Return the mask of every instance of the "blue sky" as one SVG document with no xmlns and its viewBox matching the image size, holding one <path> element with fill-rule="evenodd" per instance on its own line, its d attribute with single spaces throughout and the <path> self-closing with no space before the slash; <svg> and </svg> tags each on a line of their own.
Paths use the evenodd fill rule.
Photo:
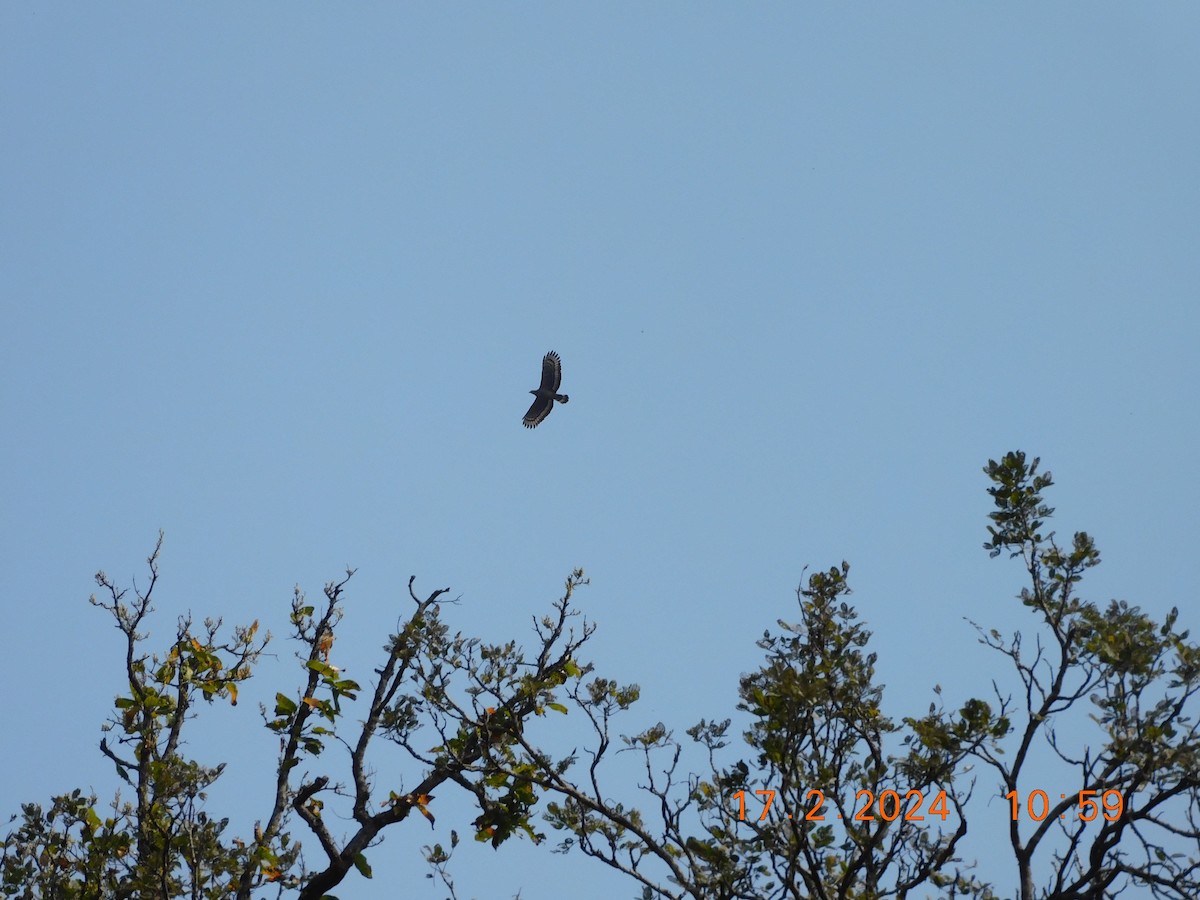
<svg viewBox="0 0 1200 900">
<path fill-rule="evenodd" d="M 123 583 L 142 573 L 158 529 L 166 533 L 152 647 L 165 646 L 179 613 L 260 621 L 277 636 L 246 697 L 256 702 L 298 685 L 286 618 L 294 584 L 316 595 L 349 564 L 351 583 L 338 662 L 366 682 L 404 608 L 406 583 L 451 588 L 462 629 L 490 638 L 527 637 L 573 566 L 593 583 L 579 598 L 600 629 L 591 649 L 603 673 L 644 687 L 628 733 L 662 720 L 679 731 L 732 711 L 738 675 L 757 666 L 756 638 L 794 608 L 805 567 L 850 561 L 855 603 L 873 631 L 887 714 L 922 712 L 941 683 L 949 702 L 988 694 L 990 676 L 1006 674 L 982 652 L 965 617 L 991 628 L 1032 625 L 1016 600 L 1021 571 L 981 550 L 989 507 L 981 465 L 1011 448 L 1042 456 L 1059 481 L 1057 530 L 1093 533 L 1106 560 L 1084 585 L 1090 599 L 1126 598 L 1160 617 L 1173 604 L 1193 617 L 1200 279 L 1200 8 L 1185 4 L 5 5 L 0 9 L 0 560 L 7 599 L 0 648 L 10 673 L 0 812 L 89 785 L 110 796 L 116 778 L 95 747 L 119 682 L 119 639 L 104 615 L 86 604 L 98 568 Z M 578 883 L 577 897 L 632 895 L 594 863 L 520 846 L 463 850 L 460 887 L 465 896 L 559 897 L 562 878 Z M 246 833 L 270 801 L 258 779 L 276 751 L 249 703 L 202 712 L 190 747 L 201 760 L 231 759 L 226 787 L 214 792 Z M 451 828 L 391 833 L 373 855 L 376 882 L 342 886 L 342 898 L 376 897 L 391 884 L 441 896 L 424 880 L 417 849 Z M 534 432 L 520 427 L 542 354 L 557 349 L 571 399 Z M 1012 863 L 992 864 L 980 811 L 966 855 L 984 862 L 983 874 L 1012 891 Z"/>
</svg>

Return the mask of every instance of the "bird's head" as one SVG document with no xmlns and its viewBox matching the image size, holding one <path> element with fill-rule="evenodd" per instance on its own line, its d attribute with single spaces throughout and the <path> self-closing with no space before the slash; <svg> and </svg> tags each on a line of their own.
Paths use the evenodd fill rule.
<svg viewBox="0 0 1200 900">
<path fill-rule="evenodd" d="M 537 390 L 530 390 L 529 392 L 530 394 L 537 395 Z"/>
</svg>

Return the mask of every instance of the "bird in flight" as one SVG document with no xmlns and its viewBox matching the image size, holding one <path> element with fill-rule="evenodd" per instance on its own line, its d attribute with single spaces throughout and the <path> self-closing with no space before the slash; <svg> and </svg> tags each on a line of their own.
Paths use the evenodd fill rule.
<svg viewBox="0 0 1200 900">
<path fill-rule="evenodd" d="M 557 393 L 561 382 L 561 360 L 556 352 L 550 351 L 545 356 L 542 363 L 541 383 L 537 389 L 529 391 L 536 397 L 522 420 L 526 428 L 534 428 L 549 415 L 555 402 L 567 403 L 569 399 L 568 395 Z"/>
</svg>

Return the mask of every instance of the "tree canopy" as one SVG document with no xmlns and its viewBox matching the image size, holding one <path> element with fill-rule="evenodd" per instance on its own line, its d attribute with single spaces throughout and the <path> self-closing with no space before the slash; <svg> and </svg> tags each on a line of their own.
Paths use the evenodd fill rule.
<svg viewBox="0 0 1200 900">
<path fill-rule="evenodd" d="M 351 572 L 326 586 L 318 603 L 295 591 L 288 624 L 299 645 L 300 683 L 279 691 L 261 718 L 280 744 L 277 766 L 262 776 L 267 804 L 256 824 L 231 835 L 231 818 L 209 810 L 208 791 L 225 769 L 188 758 L 183 735 L 203 703 L 236 703 L 270 639 L 256 621 L 223 635 L 222 622 L 181 620 L 170 643 L 156 654 L 145 649 L 163 536 L 149 557 L 146 587 L 122 590 L 101 571 L 91 603 L 112 616 L 124 639 L 124 682 L 99 744 L 125 791 L 106 804 L 80 789 L 21 807 L 3 844 L 0 892 L 21 898 L 327 896 L 348 878 L 371 878 L 371 849 L 410 822 L 434 822 L 441 793 L 461 790 L 476 810 L 470 820 L 450 823 L 449 839 L 423 848 L 424 863 L 453 897 L 458 829 L 499 849 L 514 837 L 582 856 L 624 874 L 644 898 L 880 898 L 904 896 L 1066 898 L 1110 897 L 1126 889 L 1173 900 L 1200 897 L 1200 738 L 1195 720 L 1200 654 L 1173 610 L 1159 623 L 1123 600 L 1100 604 L 1081 596 L 1083 577 L 1101 561 L 1092 537 L 1080 531 L 1064 546 L 1049 532 L 1051 475 L 1023 453 L 1011 452 L 984 467 L 993 501 L 986 551 L 1021 561 L 1029 628 L 1009 635 L 977 622 L 980 652 L 1000 655 L 1012 673 L 953 710 L 936 701 L 921 715 L 886 715 L 869 633 L 848 600 L 850 566 L 845 562 L 805 575 L 793 617 L 762 633 L 758 666 L 740 678 L 736 711 L 681 729 L 663 724 L 625 735 L 619 723 L 640 698 L 640 687 L 605 676 L 583 654 L 596 626 L 575 608 L 574 593 L 588 583 L 581 569 L 569 575 L 562 595 L 537 622 L 528 650 L 515 640 L 496 645 L 451 630 L 442 617 L 445 588 L 421 596 L 410 578 L 408 613 L 388 640 L 371 687 L 343 677 L 334 647 Z M 979 879 L 963 839 L 983 797 L 1007 803 L 1013 882 L 995 886 Z M 389 745 L 409 759 L 414 787 L 401 794 L 375 783 L 371 758 Z M 1048 751 L 1072 780 L 1060 798 L 1030 780 L 1032 757 Z M 591 739 L 580 749 L 561 752 L 534 737 L 567 721 L 585 723 Z M 348 818 L 326 817 L 326 803 L 346 804 Z M 1091 730 L 1058 726 L 1088 716 Z M 639 760 L 635 778 L 616 758 Z"/>
</svg>

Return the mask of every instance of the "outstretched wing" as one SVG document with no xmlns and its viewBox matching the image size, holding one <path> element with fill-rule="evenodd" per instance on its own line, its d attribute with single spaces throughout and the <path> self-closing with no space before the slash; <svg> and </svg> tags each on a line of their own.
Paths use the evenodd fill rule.
<svg viewBox="0 0 1200 900">
<path fill-rule="evenodd" d="M 535 399 L 523 419 L 523 424 L 528 428 L 534 428 L 548 416 L 552 409 L 555 401 L 567 402 L 566 396 L 557 394 L 561 381 L 561 359 L 555 351 L 549 351 L 543 359 L 541 381 L 539 387 L 534 391 Z"/>
<path fill-rule="evenodd" d="M 552 396 L 536 396 L 532 404 L 523 419 L 523 424 L 528 428 L 534 428 L 544 420 L 549 414 L 552 408 L 554 400 Z"/>
<path fill-rule="evenodd" d="M 550 351 L 545 355 L 542 365 L 542 375 L 539 391 L 543 393 L 548 392 L 552 394 L 557 393 L 561 383 L 561 360 L 556 352 Z M 549 406 L 546 411 L 549 412 Z"/>
</svg>

